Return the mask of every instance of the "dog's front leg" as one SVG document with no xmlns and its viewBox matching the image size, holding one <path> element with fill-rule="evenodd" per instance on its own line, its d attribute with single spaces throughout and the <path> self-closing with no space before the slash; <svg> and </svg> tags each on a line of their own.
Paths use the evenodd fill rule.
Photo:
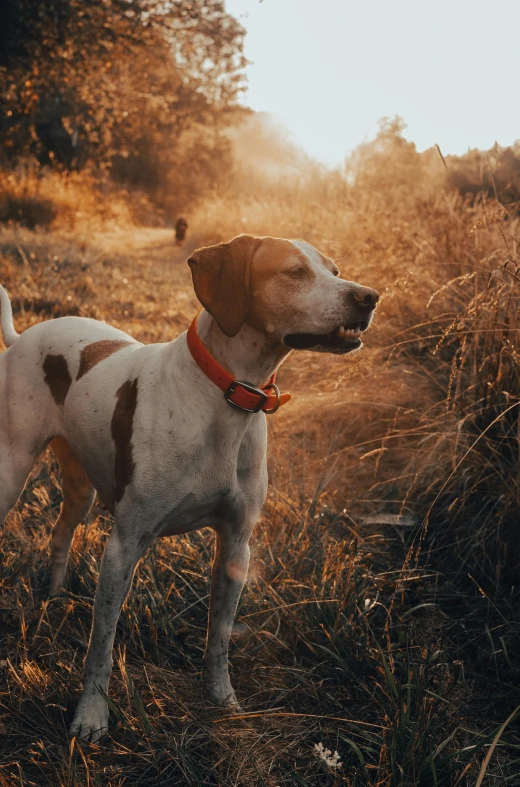
<svg viewBox="0 0 520 787">
<path fill-rule="evenodd" d="M 108 707 L 102 693 L 107 693 L 112 664 L 112 651 L 118 617 L 123 603 L 129 590 L 136 564 L 144 552 L 148 544 L 131 537 L 122 538 L 116 523 L 108 540 L 101 566 L 95 597 L 92 630 L 85 664 L 84 679 L 84 688 L 70 730 L 70 734 L 94 742 L 98 741 L 108 729 Z"/>
<path fill-rule="evenodd" d="M 215 558 L 212 571 L 208 633 L 204 658 L 206 670 L 205 687 L 207 698 L 214 703 L 237 709 L 241 709 L 230 681 L 228 666 L 228 647 L 237 606 L 247 575 L 250 552 L 248 543 L 249 533 L 237 535 L 226 532 L 218 532 Z"/>
</svg>

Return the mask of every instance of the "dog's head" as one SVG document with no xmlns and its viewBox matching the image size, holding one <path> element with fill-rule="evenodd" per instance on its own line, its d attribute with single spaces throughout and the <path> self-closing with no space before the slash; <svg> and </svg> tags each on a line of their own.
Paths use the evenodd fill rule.
<svg viewBox="0 0 520 787">
<path fill-rule="evenodd" d="M 369 327 L 379 295 L 375 290 L 340 278 L 338 268 L 332 260 L 304 241 L 240 235 L 229 242 L 199 249 L 187 260 L 192 272 L 195 293 L 202 305 L 212 315 L 223 332 L 231 337 L 237 334 L 243 324 L 247 323 L 290 348 L 337 353 L 347 353 L 361 346 L 361 334 Z"/>
</svg>

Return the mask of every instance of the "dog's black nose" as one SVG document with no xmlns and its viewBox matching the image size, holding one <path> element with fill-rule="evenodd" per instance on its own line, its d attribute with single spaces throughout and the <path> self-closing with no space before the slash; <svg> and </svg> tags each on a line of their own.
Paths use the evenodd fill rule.
<svg viewBox="0 0 520 787">
<path fill-rule="evenodd" d="M 367 308 L 374 309 L 379 299 L 379 294 L 376 290 L 363 286 L 359 286 L 350 292 L 355 301 Z"/>
</svg>

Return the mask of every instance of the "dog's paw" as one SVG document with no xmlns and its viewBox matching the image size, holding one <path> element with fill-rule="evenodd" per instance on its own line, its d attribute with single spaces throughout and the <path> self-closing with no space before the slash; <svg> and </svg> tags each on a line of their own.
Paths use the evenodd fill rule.
<svg viewBox="0 0 520 787">
<path fill-rule="evenodd" d="M 238 701 L 235 693 L 228 678 L 227 680 L 206 679 L 205 684 L 205 695 L 208 701 L 215 705 L 222 707 L 231 712 L 240 713 L 242 709 Z"/>
<path fill-rule="evenodd" d="M 101 695 L 89 695 L 81 698 L 75 713 L 74 718 L 69 731 L 70 735 L 82 740 L 97 743 L 108 730 L 108 722 L 109 712 L 108 707 L 104 699 Z"/>
</svg>

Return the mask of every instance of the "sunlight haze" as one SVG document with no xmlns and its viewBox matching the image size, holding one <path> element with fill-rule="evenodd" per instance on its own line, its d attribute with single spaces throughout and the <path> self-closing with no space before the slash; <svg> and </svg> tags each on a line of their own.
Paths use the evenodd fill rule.
<svg viewBox="0 0 520 787">
<path fill-rule="evenodd" d="M 247 70 L 249 84 L 245 100 L 252 109 L 274 113 L 308 153 L 327 164 L 338 164 L 356 145 L 374 136 L 379 118 L 399 114 L 408 126 L 406 134 L 421 151 L 437 143 L 445 154 L 462 154 L 469 148 L 488 149 L 495 141 L 507 146 L 520 136 L 520 111 L 518 97 L 520 3 L 513 0 L 499 0 L 492 5 L 478 0 L 439 0 L 435 3 L 404 0 L 390 3 L 380 0 L 365 3 L 337 0 L 227 0 L 226 7 L 246 28 L 245 54 L 251 63 Z"/>
</svg>

